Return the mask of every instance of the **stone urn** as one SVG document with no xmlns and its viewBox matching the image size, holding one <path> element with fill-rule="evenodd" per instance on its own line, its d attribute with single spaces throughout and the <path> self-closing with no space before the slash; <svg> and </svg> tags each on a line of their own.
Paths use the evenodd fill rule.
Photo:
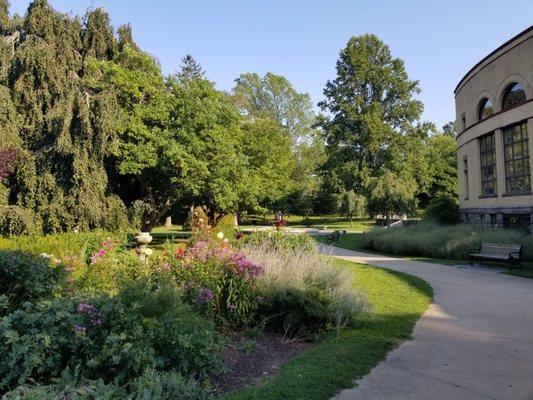
<svg viewBox="0 0 533 400">
<path fill-rule="evenodd" d="M 153 238 L 149 232 L 142 232 L 138 234 L 138 235 L 134 237 L 136 244 L 136 252 L 138 255 L 141 262 L 146 263 L 148 257 L 152 252 L 152 250 L 148 248 L 148 244 L 152 242 Z"/>
</svg>

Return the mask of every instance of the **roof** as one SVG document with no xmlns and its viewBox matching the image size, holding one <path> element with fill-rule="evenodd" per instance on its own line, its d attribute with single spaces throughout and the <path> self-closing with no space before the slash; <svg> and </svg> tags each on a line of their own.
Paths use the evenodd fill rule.
<svg viewBox="0 0 533 400">
<path fill-rule="evenodd" d="M 459 88 L 467 79 L 471 74 L 474 71 L 486 61 L 491 57 L 500 51 L 504 48 L 518 39 L 532 31 L 533 31 L 533 25 L 532 25 L 512 38 L 501 45 L 474 65 L 463 77 L 459 82 L 454 90 L 454 94 L 456 94 Z"/>
</svg>

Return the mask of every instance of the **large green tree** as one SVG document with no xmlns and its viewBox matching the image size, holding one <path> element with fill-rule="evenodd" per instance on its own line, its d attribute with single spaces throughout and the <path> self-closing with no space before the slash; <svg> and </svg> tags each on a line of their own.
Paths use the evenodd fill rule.
<svg viewBox="0 0 533 400">
<path fill-rule="evenodd" d="M 423 107 L 414 97 L 419 91 L 418 82 L 409 79 L 402 60 L 393 57 L 387 45 L 374 35 L 368 34 L 351 38 L 346 46 L 341 52 L 336 65 L 337 77 L 332 81 L 328 81 L 324 90 L 325 100 L 318 104 L 327 114 L 321 117 L 320 124 L 325 134 L 328 157 L 325 168 L 329 170 L 335 170 L 347 190 L 352 189 L 357 191 L 366 190 L 365 183 L 368 177 L 378 177 L 387 169 L 394 169 L 394 158 L 397 152 L 397 146 L 401 146 L 404 141 L 402 137 L 420 117 Z"/>
</svg>

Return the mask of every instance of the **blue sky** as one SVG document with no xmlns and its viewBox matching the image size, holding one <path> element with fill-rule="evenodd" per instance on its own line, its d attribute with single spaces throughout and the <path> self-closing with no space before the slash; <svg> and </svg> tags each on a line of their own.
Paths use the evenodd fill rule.
<svg viewBox="0 0 533 400">
<path fill-rule="evenodd" d="M 158 58 L 166 74 L 177 70 L 182 56 L 190 52 L 203 66 L 210 80 L 215 81 L 220 89 L 229 90 L 240 73 L 249 72 L 265 73 L 269 71 L 286 76 L 298 91 L 310 93 L 315 104 L 322 99 L 322 91 L 326 81 L 335 77 L 335 64 L 340 50 L 352 35 L 374 33 L 389 45 L 394 56 L 402 58 L 411 78 L 419 80 L 422 91 L 420 98 L 425 104 L 424 119 L 440 125 L 455 118 L 453 89 L 463 75 L 481 58 L 498 46 L 533 23 L 533 2 L 529 0 L 494 1 L 490 0 L 403 0 L 332 0 L 328 1 L 302 0 L 208 0 L 204 1 L 150 0 L 49 0 L 56 10 L 83 15 L 88 7 L 102 6 L 109 11 L 114 27 L 129 21 L 133 28 L 134 37 L 140 47 Z M 11 0 L 13 12 L 24 14 L 30 0 Z"/>
</svg>

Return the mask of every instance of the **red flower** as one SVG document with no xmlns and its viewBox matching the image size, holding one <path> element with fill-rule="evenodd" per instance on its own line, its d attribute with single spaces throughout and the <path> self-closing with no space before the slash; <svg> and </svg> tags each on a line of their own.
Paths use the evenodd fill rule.
<svg viewBox="0 0 533 400">
<path fill-rule="evenodd" d="M 177 248 L 175 251 L 174 256 L 176 259 L 180 259 L 184 258 L 185 252 L 183 248 Z"/>
</svg>

